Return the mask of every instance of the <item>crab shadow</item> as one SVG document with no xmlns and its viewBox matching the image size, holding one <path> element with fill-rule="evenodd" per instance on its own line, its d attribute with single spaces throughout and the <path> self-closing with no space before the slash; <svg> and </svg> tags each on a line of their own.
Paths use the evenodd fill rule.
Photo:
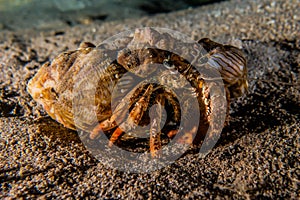
<svg viewBox="0 0 300 200">
<path fill-rule="evenodd" d="M 217 145 L 224 145 L 232 142 L 248 134 L 259 134 L 269 129 L 294 123 L 299 121 L 300 115 L 299 111 L 300 109 L 300 104 L 297 100 L 296 94 L 287 94 L 288 89 L 286 90 L 282 89 L 282 90 L 265 91 L 259 92 L 255 91 L 255 92 L 244 98 L 244 101 L 240 103 L 232 103 L 233 111 L 230 115 L 229 124 L 225 126 L 223 130 L 220 138 Z"/>
<path fill-rule="evenodd" d="M 80 138 L 76 131 L 63 127 L 64 126 L 60 124 L 49 117 L 43 117 L 39 119 L 38 119 L 34 122 L 38 127 L 39 132 L 43 135 L 49 138 L 53 141 L 58 140 L 62 142 L 62 143 L 66 145 L 72 142 L 79 143 L 81 142 Z"/>
</svg>

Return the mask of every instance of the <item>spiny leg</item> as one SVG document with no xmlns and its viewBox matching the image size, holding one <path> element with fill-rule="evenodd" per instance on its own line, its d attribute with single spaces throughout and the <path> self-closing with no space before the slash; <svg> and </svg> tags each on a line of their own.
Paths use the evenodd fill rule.
<svg viewBox="0 0 300 200">
<path fill-rule="evenodd" d="M 91 139 L 95 139 L 100 133 L 101 131 L 105 131 L 110 130 L 116 127 L 117 126 L 117 122 L 123 121 L 123 119 L 125 119 L 128 109 L 133 105 L 134 101 L 134 100 L 138 98 L 139 94 L 143 89 L 146 86 L 144 85 L 143 85 L 138 88 L 127 94 L 114 110 L 112 116 L 108 119 L 101 122 L 94 127 L 89 136 Z M 118 130 L 115 135 L 117 135 L 118 132 L 120 132 L 120 130 Z M 119 133 L 122 134 L 122 133 L 123 132 Z"/>
<path fill-rule="evenodd" d="M 193 94 L 191 95 L 194 91 L 187 90 L 188 94 L 182 94 L 183 96 L 179 97 L 182 99 L 183 105 L 176 101 L 176 97 L 173 92 L 165 88 L 165 90 L 164 95 L 166 99 L 171 105 L 174 113 L 173 114 L 173 119 L 176 125 L 177 124 L 181 123 L 181 118 L 186 118 L 186 115 L 193 112 L 189 112 L 188 109 L 192 109 L 195 108 L 191 105 L 184 105 L 189 102 L 188 99 L 193 97 Z M 185 144 L 191 144 L 195 135 L 197 131 L 197 127 L 193 127 L 188 130 L 184 130 L 186 131 L 183 136 L 180 137 L 177 142 Z M 178 128 L 173 130 L 169 130 L 167 134 L 168 137 L 171 138 L 175 137 L 178 133 L 179 132 Z M 186 127 L 187 123 L 186 121 L 190 122 L 188 121 L 190 120 L 183 120 L 184 124 L 183 127 Z M 198 98 L 196 97 L 194 97 L 194 98 Z"/>
<path fill-rule="evenodd" d="M 197 135 L 199 126 L 201 126 L 203 117 L 200 117 L 202 113 L 203 115 L 205 106 L 201 105 L 203 104 L 202 95 L 202 90 L 204 85 L 204 81 L 200 79 L 200 82 L 191 90 L 192 89 L 187 90 L 187 93 L 183 94 L 181 98 L 182 100 L 182 106 L 181 104 L 182 109 L 181 116 L 182 114 L 183 131 L 184 131 L 183 135 L 178 138 L 177 142 L 183 144 L 192 144 Z M 200 119 L 199 120 L 199 125 L 192 124 L 193 120 L 198 113 L 194 116 L 195 108 L 198 107 L 200 112 L 199 115 Z M 179 130 L 171 130 L 168 134 L 169 137 L 173 137 L 178 134 Z M 191 101 L 192 98 L 196 98 L 196 101 Z M 196 121 L 199 119 L 195 119 Z"/>
<path fill-rule="evenodd" d="M 160 124 L 162 120 L 162 107 L 163 107 L 165 103 L 164 98 L 161 94 L 158 94 L 155 100 L 156 104 L 154 104 L 151 108 L 149 113 L 151 122 L 150 123 L 150 151 L 152 158 L 159 157 L 160 154 L 159 151 L 161 148 L 161 126 Z"/>
<path fill-rule="evenodd" d="M 175 122 L 177 123 L 178 122 L 179 124 L 181 116 L 181 111 L 180 107 L 179 102 L 175 100 L 176 98 L 176 97 L 172 91 L 170 91 L 166 88 L 164 88 L 165 92 L 164 90 L 164 96 L 166 100 L 170 103 L 173 109 L 174 115 L 173 117 Z"/>
<path fill-rule="evenodd" d="M 110 122 L 111 121 L 116 121 L 118 125 L 119 124 L 122 124 L 127 118 L 126 114 L 127 114 L 129 109 L 136 103 L 137 103 L 140 98 L 140 94 L 145 90 L 147 90 L 144 88 L 148 87 L 145 83 L 144 85 L 138 86 L 134 88 L 127 94 L 126 95 L 116 107 L 113 111 Z"/>
<path fill-rule="evenodd" d="M 210 92 L 209 97 L 208 112 L 206 113 L 207 117 L 206 116 L 208 125 L 209 123 L 209 128 L 206 130 L 205 135 L 206 138 L 211 141 L 218 138 L 224 126 L 224 123 L 229 112 L 229 106 L 228 106 L 230 95 L 229 97 L 229 93 L 226 94 L 222 87 L 223 87 L 222 82 L 221 84 L 216 82 L 212 82 L 207 84 L 207 88 L 208 87 Z"/>
<path fill-rule="evenodd" d="M 187 118 L 187 115 L 194 112 L 188 109 L 194 109 L 194 106 L 198 106 L 198 104 L 196 105 L 190 105 L 189 103 L 189 99 L 192 98 L 197 98 L 193 89 L 193 91 L 187 90 L 188 94 L 183 94 L 182 98 L 183 102 L 182 108 L 180 107 L 180 103 L 174 99 L 176 99 L 176 97 L 172 91 L 166 88 L 164 88 L 164 99 L 158 100 L 157 98 L 157 102 L 162 101 L 162 105 L 164 105 L 164 101 L 167 100 L 169 104 L 171 104 L 173 111 L 173 116 L 172 120 L 174 120 L 175 124 L 179 124 L 181 122 L 181 118 Z M 197 132 L 197 126 L 194 126 L 190 127 L 187 125 L 190 121 L 188 118 L 187 120 L 183 120 L 184 124 L 183 127 L 188 127 L 190 128 L 187 128 L 182 136 L 181 135 L 177 141 L 178 142 L 184 144 L 192 144 L 194 138 Z M 168 130 L 167 137 L 171 138 L 175 137 L 178 133 L 179 131 L 178 129 Z M 198 87 L 202 88 L 202 83 Z M 194 116 L 188 116 L 191 118 Z M 181 117 L 182 113 L 184 116 Z"/>
<path fill-rule="evenodd" d="M 189 105 L 185 106 L 185 112 L 184 110 L 185 115 L 190 115 L 188 114 L 193 113 L 193 110 L 188 110 L 198 106 L 199 108 L 199 115 L 200 119 L 196 119 L 199 120 L 199 124 L 192 126 L 189 124 L 190 128 L 186 130 L 184 134 L 178 141 L 179 143 L 188 144 L 193 144 L 197 139 L 198 131 L 202 132 L 206 132 L 205 130 L 207 129 L 207 125 L 206 121 L 202 121 L 204 120 L 207 113 L 207 106 L 204 105 L 208 103 L 208 101 L 207 103 L 208 97 L 204 95 L 206 94 L 206 90 L 205 81 L 203 80 L 199 80 L 199 82 L 194 86 L 196 86 L 195 91 L 197 94 L 197 105 Z M 187 95 L 186 98 L 190 98 L 190 95 Z M 190 121 L 188 120 L 184 120 L 188 123 Z M 203 129 L 205 131 L 200 131 Z M 185 101 L 188 102 L 188 99 Z"/>
<path fill-rule="evenodd" d="M 180 107 L 179 102 L 175 100 L 176 98 L 176 97 L 172 91 L 170 91 L 166 88 L 164 88 L 164 97 L 165 99 L 163 101 L 167 100 L 169 104 L 171 104 L 174 113 L 173 114 L 173 119 L 175 124 L 179 124 L 181 119 L 181 111 Z M 168 131 L 167 135 L 169 138 L 173 138 L 178 132 L 178 130 L 171 130 L 169 131 Z"/>
<path fill-rule="evenodd" d="M 104 131 L 109 130 L 115 127 L 116 127 L 116 125 L 115 121 L 110 121 L 110 119 L 108 119 L 103 121 L 98 124 L 94 128 L 90 133 L 89 137 L 91 138 L 89 139 L 94 139 L 99 135 L 101 131 Z"/>
<path fill-rule="evenodd" d="M 110 139 L 109 146 L 112 146 L 114 142 L 116 142 L 118 139 L 122 134 L 124 129 L 127 131 L 133 130 L 139 123 L 143 116 L 143 115 L 148 108 L 149 103 L 150 99 L 153 90 L 153 86 L 154 85 L 150 84 L 140 99 L 135 103 L 133 108 L 129 114 L 125 122 L 122 123 L 113 133 Z M 127 113 L 128 107 L 127 110 L 125 110 Z M 123 110 L 125 109 L 123 108 L 122 108 Z"/>
</svg>

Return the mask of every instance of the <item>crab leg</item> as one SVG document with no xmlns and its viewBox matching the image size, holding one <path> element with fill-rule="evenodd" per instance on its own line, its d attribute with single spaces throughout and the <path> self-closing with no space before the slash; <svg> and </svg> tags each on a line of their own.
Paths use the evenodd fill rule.
<svg viewBox="0 0 300 200">
<path fill-rule="evenodd" d="M 197 96 L 198 100 L 198 104 L 194 106 L 199 106 L 200 115 L 200 119 L 199 123 L 197 127 L 188 125 L 190 127 L 178 141 L 179 143 L 188 144 L 192 144 L 198 141 L 198 137 L 197 133 L 199 132 L 200 129 L 200 133 L 206 133 L 208 126 L 208 122 L 206 121 L 204 116 L 206 116 L 208 111 L 206 109 L 208 105 L 207 106 L 203 105 L 206 103 L 208 104 L 207 100 L 209 99 L 208 96 L 205 96 L 205 90 L 206 88 L 204 80 L 199 80 L 199 81 L 196 85 L 196 90 L 199 95 Z M 190 105 L 188 106 L 186 106 L 186 111 L 185 109 L 184 113 L 192 113 L 192 112 L 187 110 L 191 108 L 192 107 L 194 107 Z M 188 96 L 188 94 L 186 98 L 190 98 Z"/>
<path fill-rule="evenodd" d="M 192 113 L 194 112 L 193 108 L 199 106 L 200 111 L 200 115 L 206 114 L 206 111 L 203 110 L 204 106 L 200 103 L 202 102 L 200 98 L 203 96 L 201 92 L 203 89 L 204 85 L 203 80 L 200 80 L 198 84 L 196 86 L 196 91 L 187 91 L 187 93 L 184 93 L 182 97 L 181 97 L 183 100 L 183 104 L 181 109 L 181 114 L 183 118 L 183 124 L 184 130 L 183 128 L 184 133 L 181 133 L 180 137 L 178 138 L 177 142 L 183 144 L 192 144 L 196 138 L 196 135 L 198 131 L 198 127 L 197 125 L 189 124 L 191 123 L 190 119 L 194 119 L 192 118 L 194 117 Z M 167 134 L 169 138 L 172 138 L 179 133 L 179 130 L 170 130 Z M 192 98 L 198 98 L 198 103 L 196 104 L 190 104 L 193 103 L 189 100 Z M 200 121 L 199 124 L 200 129 L 204 125 L 200 125 L 204 122 Z M 196 93 L 200 94 L 201 95 L 197 95 Z"/>
<path fill-rule="evenodd" d="M 91 138 L 89 139 L 94 139 L 99 135 L 101 131 L 109 130 L 115 127 L 116 125 L 115 121 L 111 121 L 111 117 L 110 119 L 105 120 L 101 122 L 96 126 L 94 128 L 90 133 L 89 137 Z"/>
<path fill-rule="evenodd" d="M 179 102 L 175 101 L 176 97 L 172 92 L 165 88 L 165 90 L 164 95 L 166 100 L 168 100 L 168 102 L 172 105 L 174 113 L 174 119 L 177 124 L 178 121 L 178 123 L 180 122 L 181 114 Z"/>
<path fill-rule="evenodd" d="M 150 130 L 150 149 L 151 155 L 154 159 L 154 157 L 159 157 L 159 151 L 161 148 L 161 126 L 160 124 L 162 120 L 162 106 L 164 106 L 165 100 L 161 95 L 156 96 L 156 100 L 157 104 L 153 105 L 152 109 L 151 109 L 149 114 L 150 114 L 151 123 Z"/>
<path fill-rule="evenodd" d="M 135 104 L 128 117 L 125 122 L 122 123 L 113 133 L 110 139 L 109 146 L 112 146 L 113 143 L 117 141 L 120 136 L 122 135 L 123 131 L 122 129 L 129 131 L 135 128 L 139 123 L 142 118 L 143 115 L 147 109 L 153 89 L 153 85 L 150 84 L 143 95 Z"/>
<path fill-rule="evenodd" d="M 113 112 L 112 116 L 108 119 L 101 122 L 94 127 L 94 129 L 90 132 L 90 136 L 88 136 L 92 139 L 94 139 L 101 133 L 99 132 L 104 131 L 112 129 L 116 127 L 117 126 L 117 122 L 115 121 L 119 121 L 125 118 L 126 116 L 127 111 L 131 106 L 134 102 L 133 103 L 131 99 L 133 99 L 133 100 L 137 98 L 140 91 L 142 91 L 144 87 L 144 85 L 135 90 L 132 90 L 135 92 L 131 92 L 125 96 L 123 100 L 116 108 Z M 114 131 L 116 132 L 115 137 L 117 136 L 117 132 L 120 136 L 121 135 L 123 131 L 121 130 L 122 129 Z M 130 101 L 130 104 L 127 103 Z"/>
<path fill-rule="evenodd" d="M 174 120 L 176 124 L 179 123 L 180 123 L 181 114 L 181 110 L 179 109 L 181 109 L 179 103 L 174 99 L 176 98 L 172 92 L 167 90 L 165 87 L 165 89 L 166 91 L 164 93 L 165 99 L 172 105 L 174 114 Z M 178 130 L 170 130 L 167 134 L 167 135 L 169 138 L 173 138 L 178 132 Z"/>
</svg>

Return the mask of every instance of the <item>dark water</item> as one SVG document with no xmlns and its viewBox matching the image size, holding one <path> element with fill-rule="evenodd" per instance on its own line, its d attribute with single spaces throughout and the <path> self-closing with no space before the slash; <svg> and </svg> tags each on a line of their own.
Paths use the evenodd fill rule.
<svg viewBox="0 0 300 200">
<path fill-rule="evenodd" d="M 136 18 L 144 16 L 175 11 L 222 1 L 223 0 L 146 0 L 72 0 L 0 0 L 0 30 L 20 30 L 28 28 L 41 29 L 47 29 L 58 28 L 66 26 L 72 26 L 80 24 L 100 23 L 104 21 L 115 20 L 120 20 L 128 18 Z"/>
</svg>

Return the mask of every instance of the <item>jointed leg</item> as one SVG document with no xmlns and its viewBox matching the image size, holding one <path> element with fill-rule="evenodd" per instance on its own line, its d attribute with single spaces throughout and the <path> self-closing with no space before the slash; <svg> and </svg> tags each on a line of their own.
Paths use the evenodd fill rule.
<svg viewBox="0 0 300 200">
<path fill-rule="evenodd" d="M 183 116 L 188 119 L 183 120 L 187 123 L 183 126 L 188 128 L 185 128 L 183 136 L 178 140 L 179 143 L 188 144 L 193 144 L 197 139 L 197 135 L 199 131 L 202 132 L 201 130 L 207 128 L 206 123 L 206 121 L 203 121 L 205 118 L 207 111 L 207 107 L 203 104 L 207 103 L 208 97 L 204 95 L 207 94 L 204 80 L 200 80 L 195 89 L 194 94 L 190 93 L 185 95 L 185 101 L 186 105 L 184 105 Z M 191 102 L 190 99 L 192 98 L 196 98 L 196 102 Z M 195 109 L 197 106 L 200 113 L 195 113 Z M 193 122 L 197 122 L 199 120 L 199 123 L 195 124 L 193 124 Z M 195 119 L 197 115 L 198 119 Z M 190 119 L 194 119 L 194 120 L 190 120 Z"/>
<path fill-rule="evenodd" d="M 182 119 L 181 123 L 183 128 L 182 131 L 182 135 L 178 138 L 177 142 L 184 144 L 192 144 L 198 132 L 199 123 L 195 124 L 198 120 L 200 120 L 199 122 L 201 125 L 203 117 L 199 117 L 207 111 L 204 111 L 205 107 L 205 106 L 202 105 L 202 91 L 204 84 L 201 80 L 200 82 L 194 90 L 187 89 L 186 91 L 182 93 L 181 99 L 182 105 L 177 105 L 181 107 L 181 111 L 180 115 Z M 179 130 L 172 130 L 168 132 L 168 137 L 172 138 L 178 134 Z M 196 118 L 200 118 L 201 119 L 196 119 Z"/>
<path fill-rule="evenodd" d="M 114 110 L 112 116 L 108 119 L 101 122 L 96 126 L 95 126 L 93 130 L 91 131 L 90 136 L 91 139 L 95 139 L 100 133 L 100 131 L 106 131 L 115 128 L 118 124 L 119 123 L 123 121 L 126 117 L 127 112 L 134 102 L 133 100 L 137 99 L 138 95 L 139 97 L 139 92 L 142 91 L 145 85 L 143 85 L 138 88 L 127 94 Z M 120 131 L 121 130 L 119 130 L 117 132 L 116 130 L 115 138 Z"/>
<path fill-rule="evenodd" d="M 117 141 L 120 136 L 122 135 L 123 131 L 129 131 L 134 129 L 139 123 L 148 107 L 150 99 L 153 89 L 153 85 L 150 84 L 142 96 L 135 104 L 133 108 L 129 114 L 125 122 L 124 122 L 115 130 L 110 139 L 110 141 L 109 145 L 112 146 L 113 143 Z M 123 109 L 127 109 L 126 112 L 127 112 L 129 108 L 124 108 L 123 106 Z"/>
<path fill-rule="evenodd" d="M 109 119 L 105 120 L 100 123 L 95 127 L 94 128 L 91 132 L 89 136 L 91 140 L 92 139 L 95 139 L 100 133 L 100 131 L 104 131 L 109 130 L 115 127 L 116 127 L 116 125 L 115 121 L 110 121 L 112 120 Z"/>
<path fill-rule="evenodd" d="M 175 124 L 179 124 L 181 119 L 181 110 L 179 102 L 175 101 L 175 96 L 171 93 L 173 92 L 167 92 L 165 93 L 166 97 L 166 101 L 167 99 L 168 101 L 172 106 L 174 114 L 173 119 Z M 176 129 L 174 130 L 172 130 L 168 131 L 167 136 L 170 138 L 172 138 L 176 136 L 178 132 L 178 130 Z"/>
<path fill-rule="evenodd" d="M 161 126 L 160 124 L 162 120 L 162 108 L 164 105 L 164 99 L 161 94 L 157 95 L 155 100 L 157 104 L 155 104 L 152 106 L 149 115 L 150 113 L 150 118 L 151 122 L 150 127 L 150 152 L 152 157 L 159 157 L 159 151 L 161 148 Z"/>
</svg>

